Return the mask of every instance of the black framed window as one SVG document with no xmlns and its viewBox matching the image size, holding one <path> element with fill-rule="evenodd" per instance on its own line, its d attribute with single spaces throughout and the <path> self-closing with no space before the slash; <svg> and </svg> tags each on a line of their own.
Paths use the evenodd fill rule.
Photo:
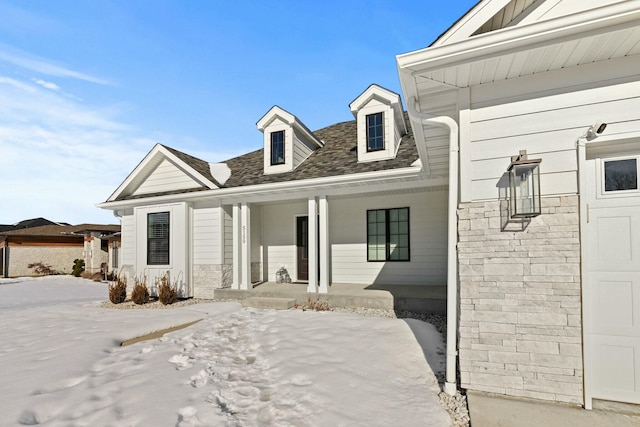
<svg viewBox="0 0 640 427">
<path fill-rule="evenodd" d="M 148 222 L 147 242 L 147 265 L 169 265 L 169 225 L 170 216 L 169 212 L 160 212 L 158 213 L 149 213 L 147 218 Z"/>
<path fill-rule="evenodd" d="M 367 144 L 367 152 L 384 150 L 384 116 L 382 112 L 378 113 L 372 114 L 366 116 Z"/>
<path fill-rule="evenodd" d="M 615 191 L 638 190 L 638 166 L 636 158 L 632 158 L 628 159 L 604 161 L 604 176 L 605 190 L 606 192 Z"/>
<path fill-rule="evenodd" d="M 409 207 L 402 208 L 367 210 L 367 261 L 410 261 L 409 215 Z"/>
<path fill-rule="evenodd" d="M 271 165 L 277 165 L 285 163 L 285 138 L 284 131 L 277 131 L 270 134 L 271 144 Z"/>
</svg>

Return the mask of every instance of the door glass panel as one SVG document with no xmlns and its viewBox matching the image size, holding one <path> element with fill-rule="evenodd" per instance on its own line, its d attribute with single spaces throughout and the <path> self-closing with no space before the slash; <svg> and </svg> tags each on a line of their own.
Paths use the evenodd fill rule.
<svg viewBox="0 0 640 427">
<path fill-rule="evenodd" d="M 604 178 L 605 190 L 606 192 L 613 191 L 634 190 L 638 190 L 638 174 L 637 159 L 624 159 L 622 160 L 613 160 L 604 162 Z"/>
</svg>

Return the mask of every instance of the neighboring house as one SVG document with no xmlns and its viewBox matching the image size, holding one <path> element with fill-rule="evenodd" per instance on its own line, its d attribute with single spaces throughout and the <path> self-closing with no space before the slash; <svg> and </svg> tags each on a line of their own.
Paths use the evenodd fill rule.
<svg viewBox="0 0 640 427">
<path fill-rule="evenodd" d="M 458 228 L 450 231 L 450 261 L 457 258 L 449 272 L 449 288 L 454 293 L 459 275 L 459 305 L 450 297 L 449 322 L 459 308 L 459 355 L 460 385 L 465 389 L 584 405 L 589 410 L 597 399 L 640 404 L 640 202 L 638 179 L 640 152 L 640 1 L 556 0 L 486 0 L 481 1 L 429 47 L 397 57 L 400 78 L 417 145 L 426 172 L 449 174 L 452 201 L 448 215 Z M 537 165 L 540 181 L 518 181 L 510 191 L 508 167 L 521 150 L 527 150 L 529 172 Z M 536 194 L 517 193 L 528 189 L 542 195 L 539 215 Z M 455 334 L 448 336 L 448 349 L 455 349 Z M 455 362 L 455 353 L 449 354 L 448 363 Z M 513 194 L 522 197 L 510 204 Z"/>
<path fill-rule="evenodd" d="M 30 276 L 35 275 L 34 269 L 27 266 L 36 263 L 43 263 L 56 272 L 67 274 L 71 273 L 75 259 L 84 259 L 88 272 L 100 272 L 102 263 L 107 263 L 109 259 L 107 255 L 108 240 L 105 233 L 111 234 L 120 230 L 120 225 L 103 225 L 85 224 L 74 226 L 56 224 L 19 229 L 0 233 L 0 277 L 7 277 Z"/>
<path fill-rule="evenodd" d="M 215 288 L 249 289 L 254 281 L 276 281 L 276 273 L 284 268 L 293 281 L 306 282 L 310 293 L 327 293 L 332 283 L 397 284 L 421 286 L 443 286 L 446 279 L 446 232 L 447 176 L 426 180 L 399 95 L 372 84 L 348 106 L 356 119 L 312 132 L 294 115 L 274 105 L 256 124 L 263 134 L 264 148 L 217 164 L 211 164 L 162 145 L 156 145 L 138 166 L 101 207 L 114 210 L 122 219 L 122 271 L 132 276 L 146 276 L 150 284 L 167 271 L 178 281 L 183 296 L 211 298 Z"/>
<path fill-rule="evenodd" d="M 57 223 L 41 217 L 37 218 L 21 221 L 15 224 L 10 225 L 4 224 L 0 224 L 0 232 L 10 231 L 29 228 L 51 225 L 70 225 L 65 223 Z"/>
</svg>

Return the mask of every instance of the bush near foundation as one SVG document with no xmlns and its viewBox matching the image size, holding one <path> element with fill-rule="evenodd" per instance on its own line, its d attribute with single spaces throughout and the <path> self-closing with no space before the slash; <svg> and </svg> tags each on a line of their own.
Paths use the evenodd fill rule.
<svg viewBox="0 0 640 427">
<path fill-rule="evenodd" d="M 124 302 L 126 298 L 127 281 L 125 277 L 118 277 L 116 281 L 109 284 L 109 297 L 110 301 L 114 304 L 118 304 Z"/>
<path fill-rule="evenodd" d="M 72 275 L 79 278 L 84 271 L 85 269 L 85 261 L 82 259 L 75 259 L 72 271 Z"/>
<path fill-rule="evenodd" d="M 54 275 L 59 274 L 57 271 L 52 268 L 52 266 L 46 265 L 42 262 L 38 262 L 36 263 L 32 263 L 28 264 L 28 268 L 32 268 L 37 275 Z"/>
<path fill-rule="evenodd" d="M 161 303 L 164 305 L 172 304 L 178 300 L 178 294 L 176 286 L 171 284 L 169 272 L 167 272 L 161 277 L 159 281 L 160 283 L 158 287 L 158 297 Z"/>
<path fill-rule="evenodd" d="M 132 293 L 131 298 L 134 303 L 139 305 L 147 303 L 150 299 L 150 295 L 146 283 L 146 275 L 141 278 L 136 277 L 134 280 L 135 284 Z"/>
</svg>

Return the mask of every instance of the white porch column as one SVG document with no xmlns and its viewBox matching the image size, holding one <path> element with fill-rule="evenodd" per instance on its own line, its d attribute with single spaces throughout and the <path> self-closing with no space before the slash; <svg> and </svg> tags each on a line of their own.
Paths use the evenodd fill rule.
<svg viewBox="0 0 640 427">
<path fill-rule="evenodd" d="M 232 206 L 232 248 L 233 276 L 232 289 L 240 289 L 241 277 L 241 258 L 240 247 L 241 249 L 240 241 L 241 237 L 240 232 L 240 205 L 235 202 Z"/>
<path fill-rule="evenodd" d="M 328 293 L 330 284 L 330 252 L 329 229 L 329 209 L 327 196 L 320 196 L 319 199 L 318 209 L 319 221 L 319 244 L 320 274 L 319 293 Z"/>
<path fill-rule="evenodd" d="M 315 197 L 309 197 L 308 202 L 308 287 L 307 291 L 310 293 L 318 293 L 318 243 L 317 239 L 318 235 L 318 224 L 317 201 Z"/>
<path fill-rule="evenodd" d="M 244 201 L 241 206 L 241 274 L 240 289 L 247 290 L 251 289 L 251 255 L 250 232 L 250 205 Z"/>
</svg>

